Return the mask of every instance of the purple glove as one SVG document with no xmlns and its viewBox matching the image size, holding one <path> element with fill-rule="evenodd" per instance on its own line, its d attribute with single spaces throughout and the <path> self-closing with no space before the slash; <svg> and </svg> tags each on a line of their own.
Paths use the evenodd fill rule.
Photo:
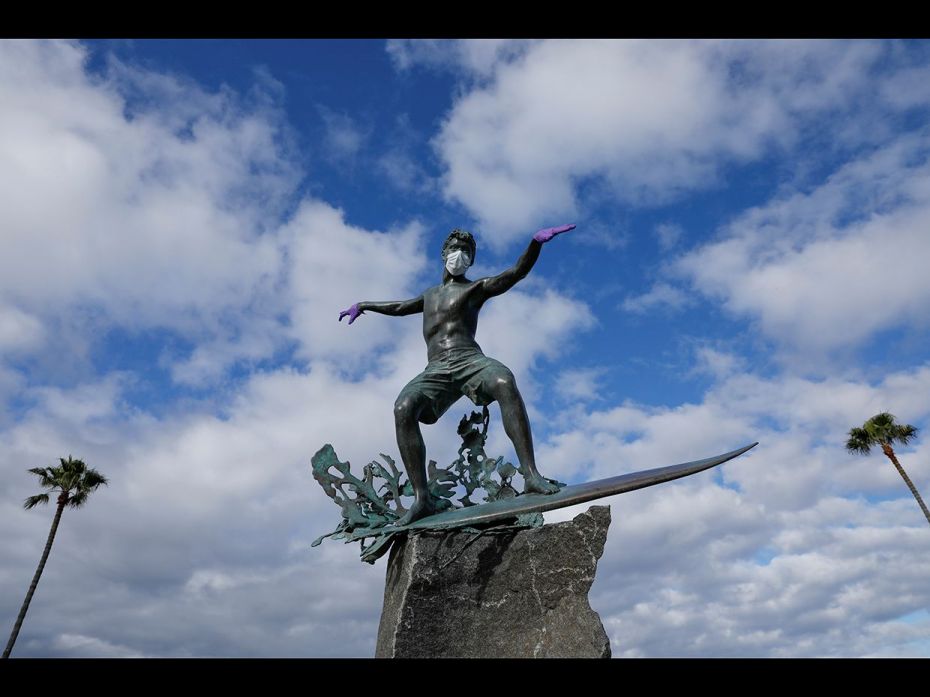
<svg viewBox="0 0 930 697">
<path fill-rule="evenodd" d="M 348 316 L 349 320 L 348 324 L 351 325 L 363 312 L 359 308 L 359 304 L 357 303 L 351 306 L 347 309 L 340 312 L 339 319 L 340 323 L 344 316 Z"/>
<path fill-rule="evenodd" d="M 558 235 L 576 228 L 575 224 L 569 224 L 550 228 L 542 229 L 534 234 L 533 239 L 541 243 L 545 243 L 549 241 L 554 237 Z"/>
</svg>

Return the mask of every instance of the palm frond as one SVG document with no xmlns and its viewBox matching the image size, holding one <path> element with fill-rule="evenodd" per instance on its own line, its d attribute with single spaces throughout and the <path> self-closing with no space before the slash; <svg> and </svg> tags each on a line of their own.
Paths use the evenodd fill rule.
<svg viewBox="0 0 930 697">
<path fill-rule="evenodd" d="M 894 436 L 894 440 L 901 443 L 902 445 L 906 445 L 917 436 L 918 429 L 912 425 L 907 424 L 905 425 L 900 425 L 896 430 Z"/>
<path fill-rule="evenodd" d="M 89 495 L 88 491 L 84 490 L 85 491 L 80 491 L 74 495 L 70 497 L 68 502 L 68 506 L 72 508 L 79 508 L 85 504 L 87 500 Z"/>
<path fill-rule="evenodd" d="M 67 460 L 60 457 L 62 474 L 61 485 L 63 490 L 70 491 L 79 488 L 81 478 L 86 470 L 86 466 L 84 462 L 69 455 Z"/>
<path fill-rule="evenodd" d="M 80 489 L 85 490 L 96 490 L 99 486 L 108 484 L 108 479 L 94 469 L 88 467 L 81 480 L 80 485 Z"/>
<path fill-rule="evenodd" d="M 855 427 L 849 430 L 848 439 L 846 445 L 846 449 L 850 452 L 866 455 L 870 452 L 871 446 L 877 444 L 873 439 L 870 433 L 865 428 Z"/>
<path fill-rule="evenodd" d="M 87 470 L 87 465 L 83 460 L 79 459 L 73 459 L 69 454 L 69 466 L 75 473 L 82 474 Z"/>
<path fill-rule="evenodd" d="M 40 485 L 45 488 L 51 489 L 55 488 L 58 484 L 53 471 L 51 468 L 46 467 L 44 468 L 32 468 L 28 471 L 38 476 L 40 480 Z"/>
<path fill-rule="evenodd" d="M 48 494 L 40 494 L 28 497 L 24 502 L 24 508 L 28 510 L 33 508 L 39 504 L 47 504 L 49 500 Z"/>
</svg>

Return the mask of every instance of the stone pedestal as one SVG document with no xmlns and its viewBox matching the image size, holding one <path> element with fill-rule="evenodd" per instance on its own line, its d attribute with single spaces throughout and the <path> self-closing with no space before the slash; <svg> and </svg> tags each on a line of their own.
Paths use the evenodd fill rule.
<svg viewBox="0 0 930 697">
<path fill-rule="evenodd" d="M 531 529 L 475 532 L 456 531 L 419 533 L 394 544 L 388 564 L 383 608 L 375 657 L 610 657 L 610 642 L 597 613 L 591 608 L 587 598 L 603 550 L 610 521 L 609 506 L 593 506 L 570 521 Z"/>
</svg>

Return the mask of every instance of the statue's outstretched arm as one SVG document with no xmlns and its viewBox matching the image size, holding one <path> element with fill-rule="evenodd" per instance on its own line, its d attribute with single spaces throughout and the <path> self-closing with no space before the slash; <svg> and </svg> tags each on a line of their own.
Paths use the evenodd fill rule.
<svg viewBox="0 0 930 697">
<path fill-rule="evenodd" d="M 339 321 L 348 316 L 350 325 L 362 314 L 366 311 L 371 311 L 392 316 L 403 316 L 423 312 L 423 296 L 421 295 L 416 298 L 403 301 L 375 302 L 359 302 L 340 312 Z"/>
<path fill-rule="evenodd" d="M 527 248 L 518 260 L 514 266 L 498 275 L 482 279 L 483 287 L 487 296 L 492 297 L 504 293 L 525 277 L 533 267 L 538 259 L 542 246 L 558 235 L 576 228 L 575 224 L 569 224 L 550 228 L 541 229 L 535 233 Z"/>
</svg>

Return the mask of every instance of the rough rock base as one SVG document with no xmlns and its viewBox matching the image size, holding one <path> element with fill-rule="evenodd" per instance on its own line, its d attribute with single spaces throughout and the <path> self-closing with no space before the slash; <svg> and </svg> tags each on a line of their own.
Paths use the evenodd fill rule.
<svg viewBox="0 0 930 697">
<path fill-rule="evenodd" d="M 597 613 L 589 606 L 588 593 L 595 577 L 597 561 L 602 554 L 610 521 L 609 506 L 593 506 L 570 521 L 531 529 L 476 533 L 460 531 L 428 532 L 412 535 L 394 544 L 388 564 L 383 608 L 375 657 L 611 657 L 609 640 Z"/>
</svg>

